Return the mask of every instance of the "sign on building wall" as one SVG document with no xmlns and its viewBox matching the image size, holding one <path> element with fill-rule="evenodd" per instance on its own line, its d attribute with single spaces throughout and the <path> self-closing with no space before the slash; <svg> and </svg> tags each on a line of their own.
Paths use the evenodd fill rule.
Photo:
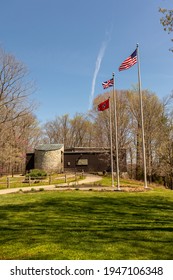
<svg viewBox="0 0 173 280">
<path fill-rule="evenodd" d="M 88 164 L 88 159 L 79 159 L 76 163 L 76 165 L 80 166 L 78 165 L 83 166 L 89 165 Z"/>
</svg>

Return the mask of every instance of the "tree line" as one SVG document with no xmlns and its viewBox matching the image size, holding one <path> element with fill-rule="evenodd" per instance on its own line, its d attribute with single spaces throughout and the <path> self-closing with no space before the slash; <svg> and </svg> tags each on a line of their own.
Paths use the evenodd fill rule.
<svg viewBox="0 0 173 280">
<path fill-rule="evenodd" d="M 172 100 L 172 95 L 162 100 L 159 99 L 156 94 L 148 90 L 143 90 L 143 103 L 144 121 L 147 175 L 149 182 L 156 181 L 164 183 L 169 186 L 172 186 L 173 172 L 173 111 L 171 110 Z M 86 114 L 77 114 L 71 119 L 68 114 L 57 117 L 53 120 L 48 122 L 44 125 L 44 132 L 43 143 L 64 143 L 65 148 L 75 146 L 86 147 L 110 147 L 109 111 L 98 112 L 97 107 L 99 103 L 110 97 L 112 101 L 112 90 L 96 97 L 94 101 L 92 110 Z M 141 122 L 139 92 L 137 87 L 130 90 L 124 90 L 116 91 L 117 101 L 117 118 L 119 155 L 121 159 L 121 150 L 125 149 L 127 154 L 128 173 L 131 178 L 139 179 L 143 178 Z M 113 112 L 114 108 L 111 100 L 112 112 L 113 136 L 114 154 L 115 152 L 115 138 L 114 119 Z"/>
<path fill-rule="evenodd" d="M 38 122 L 36 118 L 33 113 L 35 108 L 35 104 L 30 97 L 34 90 L 34 84 L 29 78 L 28 70 L 24 64 L 16 59 L 12 54 L 7 53 L 0 47 L 0 173 L 12 173 L 24 167 L 25 157 L 26 151 L 28 151 L 33 144 L 37 141 L 41 131 L 38 125 Z"/>
</svg>

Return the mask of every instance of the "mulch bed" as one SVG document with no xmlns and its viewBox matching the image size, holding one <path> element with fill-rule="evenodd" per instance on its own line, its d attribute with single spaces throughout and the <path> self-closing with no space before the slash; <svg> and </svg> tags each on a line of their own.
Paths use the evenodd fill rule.
<svg viewBox="0 0 173 280">
<path fill-rule="evenodd" d="M 89 190 L 90 191 L 100 191 L 104 192 L 103 191 L 107 192 L 109 191 L 126 192 L 143 192 L 148 191 L 153 189 L 151 188 L 149 188 L 145 189 L 144 186 L 126 186 L 128 185 L 124 186 L 120 186 L 120 190 L 117 190 L 116 185 L 114 188 L 112 187 L 105 186 L 101 185 L 96 185 L 87 184 L 83 185 L 79 185 L 73 186 L 69 186 L 69 189 L 74 189 L 76 190 L 85 189 L 85 188 Z M 63 187 L 66 188 L 68 187 Z"/>
</svg>

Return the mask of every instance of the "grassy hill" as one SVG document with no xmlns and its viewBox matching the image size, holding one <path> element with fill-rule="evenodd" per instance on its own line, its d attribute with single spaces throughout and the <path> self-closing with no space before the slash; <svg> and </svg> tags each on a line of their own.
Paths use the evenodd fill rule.
<svg viewBox="0 0 173 280">
<path fill-rule="evenodd" d="M 173 259 L 173 191 L 161 188 L 154 188 L 153 190 L 145 192 L 108 192 L 86 191 L 59 191 L 32 193 L 25 193 L 4 195 L 0 196 L 0 259 L 58 259 L 80 260 L 85 259 L 107 260 L 120 259 Z"/>
</svg>

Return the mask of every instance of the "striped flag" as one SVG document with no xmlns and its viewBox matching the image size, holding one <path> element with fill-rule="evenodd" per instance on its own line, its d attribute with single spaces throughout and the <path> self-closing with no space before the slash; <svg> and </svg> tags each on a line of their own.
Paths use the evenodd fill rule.
<svg viewBox="0 0 173 280">
<path fill-rule="evenodd" d="M 105 89 L 113 86 L 114 84 L 114 79 L 113 78 L 107 81 L 103 82 L 102 83 L 103 89 Z"/>
<path fill-rule="evenodd" d="M 128 69 L 133 66 L 133 65 L 137 63 L 137 48 L 128 58 L 123 61 L 119 68 L 119 72 L 120 71 Z"/>
<path fill-rule="evenodd" d="M 109 99 L 106 100 L 98 105 L 98 111 L 103 111 L 109 108 Z"/>
</svg>

